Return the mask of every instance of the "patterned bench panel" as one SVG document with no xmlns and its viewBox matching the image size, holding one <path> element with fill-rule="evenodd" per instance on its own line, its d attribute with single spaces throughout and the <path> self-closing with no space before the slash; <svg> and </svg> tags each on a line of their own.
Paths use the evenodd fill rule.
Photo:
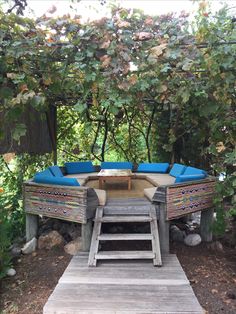
<svg viewBox="0 0 236 314">
<path fill-rule="evenodd" d="M 95 209 L 98 204 L 98 199 L 96 194 L 93 189 L 85 187 L 74 187 L 50 185 L 46 185 L 38 184 L 31 182 L 24 183 L 23 194 L 25 212 L 49 217 L 71 221 L 85 224 L 87 221 L 87 219 L 93 217 Z"/>
<path fill-rule="evenodd" d="M 214 207 L 213 206 L 213 201 L 215 193 L 215 186 L 216 182 L 215 179 L 207 179 L 197 182 L 196 181 L 180 184 L 178 184 L 162 187 L 157 188 L 156 192 L 153 197 L 153 202 L 162 203 L 166 203 L 166 219 L 168 220 L 175 219 L 182 216 L 198 211 L 200 211 Z"/>
</svg>

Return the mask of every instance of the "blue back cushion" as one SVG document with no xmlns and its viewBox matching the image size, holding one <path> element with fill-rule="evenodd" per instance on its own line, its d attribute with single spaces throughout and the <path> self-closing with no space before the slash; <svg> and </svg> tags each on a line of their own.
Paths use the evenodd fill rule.
<svg viewBox="0 0 236 314">
<path fill-rule="evenodd" d="M 169 167 L 169 163 L 140 163 L 138 167 L 137 172 L 145 172 L 162 173 L 166 173 Z"/>
<path fill-rule="evenodd" d="M 127 169 L 132 170 L 133 164 L 130 162 L 102 162 L 101 165 L 101 169 Z"/>
<path fill-rule="evenodd" d="M 63 177 L 63 173 L 62 173 L 60 168 L 56 165 L 54 166 L 50 166 L 49 169 L 53 175 L 53 176 L 58 177 Z"/>
<path fill-rule="evenodd" d="M 197 174 L 193 175 L 181 175 L 176 177 L 175 183 L 185 182 L 190 181 L 200 180 L 205 178 L 207 176 L 204 174 Z"/>
<path fill-rule="evenodd" d="M 186 169 L 186 166 L 179 164 L 175 163 L 172 168 L 170 172 L 168 173 L 172 176 L 175 177 L 179 176 L 183 174 L 185 169 Z"/>
<path fill-rule="evenodd" d="M 41 176 L 37 174 L 36 174 L 34 178 L 34 182 L 38 183 L 49 184 L 56 185 L 73 186 L 81 186 L 75 178 L 55 177 L 45 176 Z"/>
<path fill-rule="evenodd" d="M 66 170 L 67 174 L 71 174 L 86 173 L 90 173 L 95 171 L 95 169 L 91 161 L 87 161 L 89 162 L 66 162 L 65 165 Z"/>
<path fill-rule="evenodd" d="M 48 169 L 43 170 L 45 171 L 37 172 L 36 175 L 39 176 L 44 176 L 53 177 L 53 175 L 51 171 L 47 168 Z"/>
<path fill-rule="evenodd" d="M 186 175 L 190 175 L 201 174 L 205 174 L 206 176 L 206 172 L 204 170 L 188 166 L 185 170 L 183 174 Z"/>
</svg>

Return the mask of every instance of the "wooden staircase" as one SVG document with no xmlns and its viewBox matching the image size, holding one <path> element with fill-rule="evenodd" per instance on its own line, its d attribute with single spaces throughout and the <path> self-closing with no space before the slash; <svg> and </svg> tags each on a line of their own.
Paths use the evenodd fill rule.
<svg viewBox="0 0 236 314">
<path fill-rule="evenodd" d="M 94 225 L 88 262 L 88 266 L 96 266 L 97 260 L 114 259 L 153 259 L 154 266 L 161 266 L 162 264 L 158 231 L 156 211 L 154 206 L 150 204 L 146 205 L 132 207 L 130 206 L 110 206 L 97 207 L 96 214 L 94 221 Z M 99 241 L 115 241 L 117 240 L 121 241 L 134 240 L 139 240 L 137 241 L 147 240 L 151 241 L 152 246 L 152 250 L 148 251 L 99 251 Z M 102 225 L 104 223 L 150 223 L 150 233 L 101 233 Z"/>
</svg>

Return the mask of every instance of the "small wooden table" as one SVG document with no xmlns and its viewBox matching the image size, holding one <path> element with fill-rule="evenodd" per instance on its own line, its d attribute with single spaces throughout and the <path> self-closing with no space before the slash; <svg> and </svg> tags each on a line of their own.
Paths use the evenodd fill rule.
<svg viewBox="0 0 236 314">
<path fill-rule="evenodd" d="M 132 172 L 131 170 L 121 169 L 103 169 L 98 173 L 99 181 L 99 188 L 102 189 L 105 182 L 108 181 L 127 181 L 128 183 L 128 190 L 131 190 L 131 180 Z"/>
</svg>

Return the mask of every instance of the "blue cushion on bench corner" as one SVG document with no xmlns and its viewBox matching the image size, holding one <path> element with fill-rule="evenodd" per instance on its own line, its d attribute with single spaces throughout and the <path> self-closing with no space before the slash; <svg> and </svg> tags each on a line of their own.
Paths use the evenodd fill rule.
<svg viewBox="0 0 236 314">
<path fill-rule="evenodd" d="M 169 163 L 140 163 L 138 167 L 137 172 L 145 172 L 150 173 L 148 172 L 161 173 L 166 173 L 169 167 Z"/>
<path fill-rule="evenodd" d="M 56 185 L 73 186 L 80 186 L 80 185 L 76 179 L 74 178 L 59 177 L 41 176 L 37 174 L 36 174 L 34 178 L 34 182 L 38 183 L 49 184 Z"/>
<path fill-rule="evenodd" d="M 45 171 L 37 172 L 36 174 L 37 176 L 41 176 L 54 177 L 51 171 L 47 168 L 48 169 L 43 170 Z"/>
<path fill-rule="evenodd" d="M 53 176 L 58 177 L 63 177 L 63 174 L 60 168 L 58 167 L 60 166 L 55 165 L 54 166 L 50 166 L 49 169 L 53 175 Z"/>
<path fill-rule="evenodd" d="M 132 170 L 133 165 L 132 162 L 101 162 L 101 169 L 127 169 Z"/>
<path fill-rule="evenodd" d="M 183 182 L 192 181 L 204 179 L 207 176 L 204 174 L 197 174 L 193 175 L 181 175 L 176 177 L 175 183 L 179 183 Z"/>
<path fill-rule="evenodd" d="M 71 174 L 88 173 L 95 172 L 95 169 L 91 161 L 86 161 L 88 162 L 66 162 L 65 165 L 66 170 L 67 174 Z"/>
<path fill-rule="evenodd" d="M 206 171 L 205 171 L 201 169 L 196 168 L 188 166 L 185 170 L 183 174 L 184 175 L 189 175 L 202 174 L 207 175 Z"/>
<path fill-rule="evenodd" d="M 185 166 L 181 164 L 175 163 L 171 169 L 172 170 L 168 173 L 172 176 L 175 177 L 179 176 L 183 174 L 185 169 L 186 169 L 186 166 Z"/>
</svg>

